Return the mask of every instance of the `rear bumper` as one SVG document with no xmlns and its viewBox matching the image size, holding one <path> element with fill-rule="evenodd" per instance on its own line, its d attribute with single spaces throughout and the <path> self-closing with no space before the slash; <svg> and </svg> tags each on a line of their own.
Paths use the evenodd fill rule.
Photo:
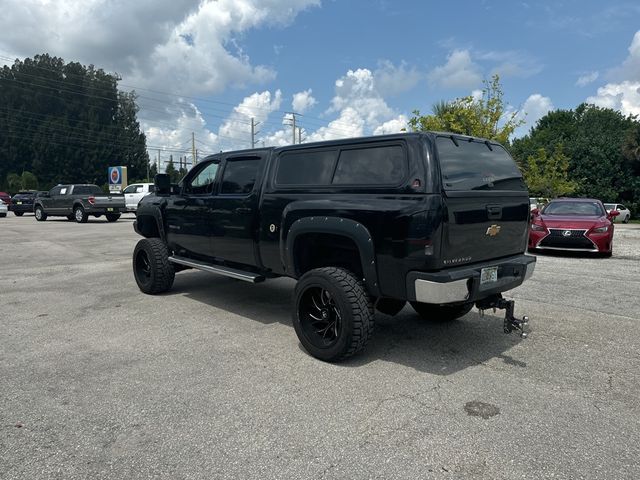
<svg viewBox="0 0 640 480">
<path fill-rule="evenodd" d="M 126 213 L 126 207 L 115 206 L 113 207 L 93 207 L 85 208 L 86 213 L 90 215 L 101 214 L 101 215 L 108 214 L 117 214 Z"/>
<path fill-rule="evenodd" d="M 519 255 L 472 265 L 449 269 L 439 272 L 429 273 L 412 271 L 406 276 L 408 300 L 434 304 L 442 304 L 477 301 L 492 294 L 499 293 L 512 289 L 520 285 L 532 275 L 535 268 L 536 257 L 528 255 Z M 480 279 L 482 268 L 497 267 L 497 281 L 481 284 Z"/>
<path fill-rule="evenodd" d="M 9 211 L 16 212 L 29 213 L 33 213 L 34 208 L 33 204 L 24 204 L 18 205 L 14 203 L 12 203 L 12 204 L 8 206 L 9 210 Z"/>
</svg>

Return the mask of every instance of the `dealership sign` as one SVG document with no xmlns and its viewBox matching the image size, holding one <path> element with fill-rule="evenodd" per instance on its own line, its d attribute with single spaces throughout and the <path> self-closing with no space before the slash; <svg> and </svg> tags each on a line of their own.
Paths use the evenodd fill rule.
<svg viewBox="0 0 640 480">
<path fill-rule="evenodd" d="M 113 166 L 108 168 L 108 176 L 109 192 L 121 192 L 127 185 L 127 166 Z"/>
</svg>

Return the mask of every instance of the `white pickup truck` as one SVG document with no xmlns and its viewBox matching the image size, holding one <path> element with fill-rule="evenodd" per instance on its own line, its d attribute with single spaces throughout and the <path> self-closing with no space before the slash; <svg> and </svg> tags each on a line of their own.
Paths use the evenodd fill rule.
<svg viewBox="0 0 640 480">
<path fill-rule="evenodd" d="M 149 194 L 154 192 L 155 188 L 153 183 L 135 183 L 137 184 L 132 184 L 126 187 L 123 192 L 125 199 L 126 211 L 131 212 L 136 212 L 139 201 L 145 196 Z"/>
</svg>

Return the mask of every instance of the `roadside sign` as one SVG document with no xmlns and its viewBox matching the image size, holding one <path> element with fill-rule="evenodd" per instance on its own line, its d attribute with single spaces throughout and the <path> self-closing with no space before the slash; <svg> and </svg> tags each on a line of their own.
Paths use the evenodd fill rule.
<svg viewBox="0 0 640 480">
<path fill-rule="evenodd" d="M 109 192 L 121 192 L 127 185 L 127 166 L 113 166 L 108 168 L 108 176 Z"/>
</svg>

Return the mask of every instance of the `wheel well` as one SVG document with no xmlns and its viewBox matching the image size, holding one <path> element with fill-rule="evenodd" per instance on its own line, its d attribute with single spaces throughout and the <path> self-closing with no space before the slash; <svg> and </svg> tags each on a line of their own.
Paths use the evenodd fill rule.
<svg viewBox="0 0 640 480">
<path fill-rule="evenodd" d="M 158 229 L 156 220 L 154 217 L 148 215 L 136 216 L 136 225 L 138 230 L 144 237 L 149 238 L 160 237 Z"/>
<path fill-rule="evenodd" d="M 295 239 L 293 256 L 295 273 L 298 277 L 310 270 L 317 268 L 329 266 L 341 267 L 350 271 L 360 278 L 364 277 L 359 249 L 356 244 L 351 238 L 340 235 L 325 233 L 306 233 L 300 235 Z"/>
</svg>

